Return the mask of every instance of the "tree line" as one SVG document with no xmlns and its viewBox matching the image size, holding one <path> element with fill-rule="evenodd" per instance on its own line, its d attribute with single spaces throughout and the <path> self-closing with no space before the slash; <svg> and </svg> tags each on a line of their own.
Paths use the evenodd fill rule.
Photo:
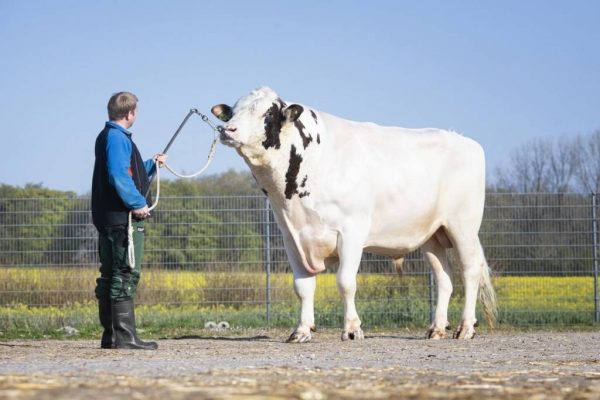
<svg viewBox="0 0 600 400">
<path fill-rule="evenodd" d="M 236 262 L 259 258 L 263 225 L 257 217 L 249 217 L 243 209 L 224 211 L 228 195 L 251 196 L 247 202 L 263 198 L 263 194 L 258 188 L 250 173 L 230 171 L 198 179 L 161 180 L 161 201 L 153 213 L 152 222 L 147 225 L 149 243 L 145 258 L 146 264 L 173 266 L 192 266 L 219 259 L 223 262 Z M 91 222 L 89 195 L 78 195 L 74 192 L 49 189 L 40 184 L 28 184 L 22 187 L 0 184 L 0 265 L 78 265 L 94 263 L 96 258 L 96 231 Z M 243 204 L 237 207 L 261 208 L 257 204 Z M 223 248 L 242 249 L 247 251 L 222 251 Z M 257 209 L 249 214 L 261 214 Z M 255 222 L 247 222 L 248 217 Z"/>
</svg>

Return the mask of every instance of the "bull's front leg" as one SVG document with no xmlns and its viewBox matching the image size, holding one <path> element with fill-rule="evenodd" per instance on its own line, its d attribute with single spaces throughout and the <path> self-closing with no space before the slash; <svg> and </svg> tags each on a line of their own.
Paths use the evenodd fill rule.
<svg viewBox="0 0 600 400">
<path fill-rule="evenodd" d="M 294 267 L 294 290 L 301 303 L 300 322 L 297 327 L 287 340 L 288 343 L 302 343 L 310 341 L 312 338 L 311 331 L 315 331 L 314 316 L 314 297 L 316 285 L 316 276 L 298 271 Z"/>
<path fill-rule="evenodd" d="M 344 315 L 344 328 L 341 337 L 342 341 L 349 340 L 360 340 L 365 338 L 361 326 L 361 321 L 358 315 L 355 304 L 355 296 L 357 287 L 356 278 L 362 255 L 362 244 L 358 241 L 350 241 L 348 235 L 342 240 L 339 240 L 338 246 L 338 250 L 340 258 L 340 263 L 337 275 L 337 286 L 340 293 L 343 298 L 345 314 Z"/>
</svg>

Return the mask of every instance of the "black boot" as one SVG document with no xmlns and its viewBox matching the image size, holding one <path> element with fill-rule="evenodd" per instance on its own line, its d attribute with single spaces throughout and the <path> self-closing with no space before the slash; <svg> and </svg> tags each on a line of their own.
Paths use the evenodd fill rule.
<svg viewBox="0 0 600 400">
<path fill-rule="evenodd" d="M 113 327 L 115 339 L 115 348 L 120 349 L 139 349 L 154 350 L 158 348 L 157 342 L 145 342 L 137 338 L 134 309 L 134 304 L 132 299 L 120 301 L 113 301 L 112 305 Z"/>
<path fill-rule="evenodd" d="M 112 318 L 111 302 L 110 298 L 104 298 L 98 300 L 99 314 L 99 319 L 101 324 L 104 329 L 102 336 L 101 343 L 101 349 L 108 349 L 113 348 L 114 344 Z"/>
</svg>

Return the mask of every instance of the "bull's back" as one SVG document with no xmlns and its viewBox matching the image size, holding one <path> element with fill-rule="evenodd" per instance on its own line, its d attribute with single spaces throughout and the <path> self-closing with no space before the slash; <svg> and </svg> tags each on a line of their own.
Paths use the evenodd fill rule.
<svg viewBox="0 0 600 400">
<path fill-rule="evenodd" d="M 332 165 L 329 170 L 347 180 L 351 180 L 362 186 L 373 184 L 376 190 L 385 192 L 384 187 L 401 186 L 406 191 L 428 188 L 428 191 L 442 189 L 446 183 L 458 180 L 462 182 L 468 181 L 474 184 L 485 178 L 485 164 L 483 150 L 478 143 L 455 132 L 435 128 L 415 129 L 381 126 L 371 123 L 361 123 L 346 120 L 324 114 L 329 142 L 326 152 L 327 157 L 321 157 L 319 163 L 330 161 Z"/>
</svg>

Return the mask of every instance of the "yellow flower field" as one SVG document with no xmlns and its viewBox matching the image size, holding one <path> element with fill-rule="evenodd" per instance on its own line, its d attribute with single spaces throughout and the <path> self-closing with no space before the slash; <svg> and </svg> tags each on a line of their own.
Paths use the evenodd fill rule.
<svg viewBox="0 0 600 400">
<path fill-rule="evenodd" d="M 263 299 L 265 295 L 266 275 L 262 273 L 240 273 L 177 271 L 150 269 L 143 271 L 139 292 L 139 301 L 145 303 L 195 303 L 208 302 L 212 304 L 253 302 Z M 90 268 L 25 268 L 5 267 L 0 269 L 0 305 L 18 304 L 39 305 L 59 305 L 94 301 L 93 292 L 98 272 Z M 573 311 L 593 310 L 593 277 L 501 276 L 494 278 L 494 285 L 497 290 L 499 309 L 520 310 Z M 393 274 L 358 274 L 358 298 L 371 300 L 398 297 L 413 297 L 423 299 L 428 297 L 427 276 L 401 276 Z M 271 274 L 272 301 L 293 300 L 292 274 Z M 335 281 L 335 274 L 328 273 L 317 275 L 316 302 L 339 299 Z M 456 302 L 462 297 L 462 289 L 459 282 L 455 287 Z"/>
<path fill-rule="evenodd" d="M 195 334 L 208 321 L 225 320 L 235 327 L 293 326 L 297 318 L 298 304 L 292 286 L 292 274 L 273 274 L 270 278 L 270 307 L 266 300 L 266 277 L 264 273 L 249 273 L 174 271 L 150 269 L 144 271 L 136 300 L 140 325 L 146 332 L 161 335 Z M 0 268 L 0 338 L 29 337 L 64 337 L 62 327 L 71 326 L 78 328 L 79 337 L 97 337 L 99 328 L 94 290 L 97 270 L 89 268 Z M 578 326 L 593 326 L 594 306 L 592 277 L 526 277 L 503 276 L 493 278 L 498 297 L 500 327 L 535 326 L 547 326 L 558 329 L 571 329 Z M 357 306 L 364 326 L 373 328 L 399 326 L 423 329 L 428 323 L 430 310 L 428 276 L 385 274 L 358 274 Z M 340 326 L 343 307 L 336 287 L 335 274 L 318 274 L 315 310 L 318 326 Z M 450 305 L 449 318 L 452 323 L 457 323 L 462 307 L 462 286 L 455 282 L 455 293 Z M 271 317 L 266 317 L 269 306 Z"/>
</svg>

